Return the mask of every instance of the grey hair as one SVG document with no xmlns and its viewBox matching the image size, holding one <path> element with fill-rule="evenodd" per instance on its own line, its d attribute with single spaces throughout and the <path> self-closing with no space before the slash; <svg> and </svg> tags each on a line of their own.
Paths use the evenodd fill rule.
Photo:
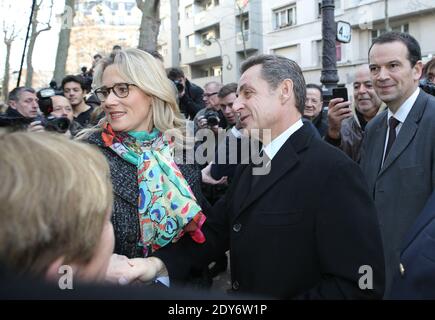
<svg viewBox="0 0 435 320">
<path fill-rule="evenodd" d="M 284 80 L 289 79 L 293 81 L 293 92 L 295 96 L 295 100 L 298 111 L 302 114 L 304 110 L 306 97 L 306 86 L 304 77 L 301 69 L 297 63 L 292 60 L 279 55 L 267 54 L 261 54 L 249 58 L 241 65 L 241 75 L 250 68 L 256 65 L 262 65 L 261 76 L 270 86 L 274 91 Z"/>
</svg>

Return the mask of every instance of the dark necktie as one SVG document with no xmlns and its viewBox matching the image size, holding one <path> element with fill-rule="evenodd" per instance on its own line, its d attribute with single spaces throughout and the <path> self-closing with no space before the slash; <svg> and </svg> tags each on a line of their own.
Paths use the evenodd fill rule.
<svg viewBox="0 0 435 320">
<path fill-rule="evenodd" d="M 396 119 L 392 116 L 389 120 L 389 127 L 388 140 L 385 155 L 384 160 L 384 162 L 393 144 L 396 139 L 396 128 L 400 121 Z"/>
</svg>

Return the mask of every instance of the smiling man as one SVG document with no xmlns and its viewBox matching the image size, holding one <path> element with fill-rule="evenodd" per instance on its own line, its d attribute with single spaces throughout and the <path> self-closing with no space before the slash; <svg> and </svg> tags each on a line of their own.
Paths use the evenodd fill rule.
<svg viewBox="0 0 435 320">
<path fill-rule="evenodd" d="M 324 140 L 338 147 L 354 160 L 358 162 L 360 159 L 360 152 L 364 131 L 367 124 L 373 118 L 380 112 L 384 110 L 385 106 L 377 95 L 370 77 L 370 70 L 367 63 L 357 68 L 355 75 L 355 79 L 353 83 L 354 92 L 353 93 L 354 100 L 353 107 L 349 107 L 351 103 L 347 101 L 343 102 L 341 98 L 332 99 L 329 103 L 328 114 L 328 120 L 329 126 Z"/>
<path fill-rule="evenodd" d="M 386 291 L 385 296 L 389 297 L 392 275 L 399 272 L 406 275 L 406 266 L 400 264 L 400 251 L 405 234 L 415 221 L 435 187 L 435 99 L 418 88 L 422 70 L 421 51 L 418 43 L 410 34 L 391 32 L 382 35 L 374 41 L 369 51 L 369 58 L 371 78 L 375 91 L 382 101 L 386 103 L 388 109 L 377 116 L 367 125 L 361 153 L 361 167 L 365 175 L 378 212 L 383 241 L 386 263 Z"/>
</svg>

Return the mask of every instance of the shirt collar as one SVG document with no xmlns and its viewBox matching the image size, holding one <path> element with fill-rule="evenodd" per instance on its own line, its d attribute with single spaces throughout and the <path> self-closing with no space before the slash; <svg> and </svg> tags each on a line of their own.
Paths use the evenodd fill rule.
<svg viewBox="0 0 435 320">
<path fill-rule="evenodd" d="M 392 116 L 393 116 L 403 124 L 405 121 L 415 102 L 416 101 L 419 94 L 420 90 L 418 87 L 413 94 L 401 105 L 395 114 L 393 114 L 388 108 L 388 114 L 387 123 Z"/>
<path fill-rule="evenodd" d="M 300 119 L 292 125 L 277 137 L 274 139 L 267 145 L 263 147 L 264 152 L 266 153 L 268 157 L 272 160 L 273 158 L 278 152 L 291 135 L 294 133 L 303 126 L 303 123 L 301 119 Z"/>
</svg>

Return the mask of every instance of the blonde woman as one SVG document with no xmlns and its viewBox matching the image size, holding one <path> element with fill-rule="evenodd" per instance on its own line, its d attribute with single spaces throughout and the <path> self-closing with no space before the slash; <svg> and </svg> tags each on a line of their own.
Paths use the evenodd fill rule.
<svg viewBox="0 0 435 320">
<path fill-rule="evenodd" d="M 64 136 L 46 133 L 36 133 L 20 132 L 8 133 L 0 130 L 0 221 L 0 265 L 14 274 L 54 280 L 56 284 L 62 274 L 58 272 L 62 265 L 68 265 L 73 269 L 73 280 L 92 281 L 104 280 L 105 275 L 114 246 L 113 228 L 110 220 L 113 198 L 108 164 L 103 155 L 95 148 L 89 145 L 69 140 Z"/>
<path fill-rule="evenodd" d="M 145 257 L 162 247 L 177 240 L 185 233 L 199 243 L 203 243 L 205 239 L 200 229 L 205 220 L 201 207 L 208 205 L 201 194 L 200 183 L 201 176 L 199 166 L 183 164 L 183 159 L 174 159 L 174 150 L 180 147 L 185 139 L 185 120 L 180 113 L 176 101 L 174 87 L 167 77 L 161 64 L 150 54 L 138 49 L 123 49 L 113 57 L 101 60 L 96 68 L 94 78 L 95 93 L 101 101 L 105 116 L 99 123 L 99 128 L 87 134 L 87 140 L 99 147 L 109 161 L 114 189 L 114 208 L 112 217 L 115 233 L 115 253 L 130 258 Z"/>
</svg>

